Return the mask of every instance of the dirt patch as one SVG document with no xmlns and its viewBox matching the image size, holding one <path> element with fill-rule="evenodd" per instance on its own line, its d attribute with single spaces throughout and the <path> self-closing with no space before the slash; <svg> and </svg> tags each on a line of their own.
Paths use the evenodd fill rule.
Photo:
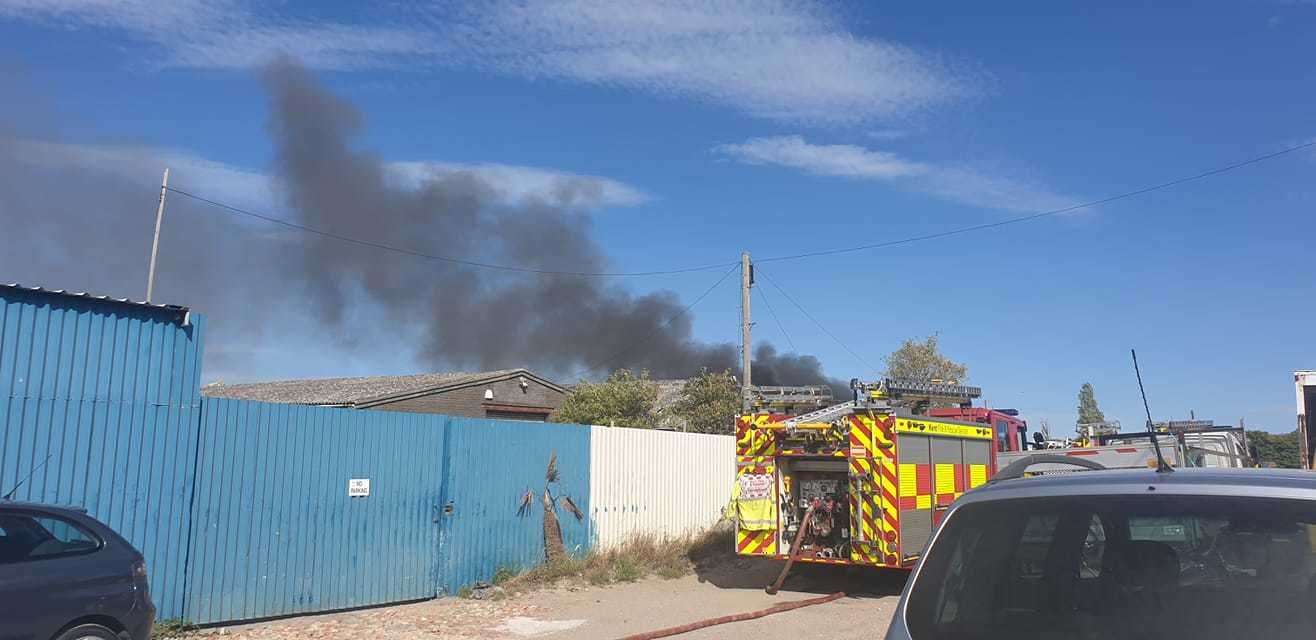
<svg viewBox="0 0 1316 640">
<path fill-rule="evenodd" d="M 683 639 L 748 638 L 755 640 L 798 640 L 802 638 L 854 639 L 880 637 L 885 632 L 905 576 L 904 572 L 864 571 L 835 566 L 807 565 L 794 572 L 779 595 L 767 596 L 762 590 L 780 568 L 779 562 L 745 558 L 699 566 L 696 574 L 673 579 L 651 578 L 599 587 L 574 584 L 510 594 L 502 600 L 480 601 L 451 598 L 399 606 L 208 630 L 202 634 L 242 640 L 340 640 L 368 638 L 384 640 L 483 640 L 488 639 L 609 640 L 635 633 L 680 625 L 707 618 L 762 609 L 776 604 L 842 590 L 851 595 L 836 601 L 751 621 L 709 628 L 679 636 Z"/>
<path fill-rule="evenodd" d="M 233 640 L 359 640 L 367 638 L 386 640 L 475 640 L 524 637 L 506 630 L 495 629 L 502 623 L 519 618 L 535 619 L 543 613 L 532 603 L 524 600 L 478 601 L 447 598 L 424 602 L 348 612 L 300 617 L 268 622 L 209 629 L 187 635 L 188 640 L 195 638 L 221 638 Z"/>
</svg>

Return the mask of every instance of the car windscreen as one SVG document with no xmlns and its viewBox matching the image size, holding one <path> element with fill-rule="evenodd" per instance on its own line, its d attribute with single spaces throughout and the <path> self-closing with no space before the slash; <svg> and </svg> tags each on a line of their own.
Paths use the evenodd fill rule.
<svg viewBox="0 0 1316 640">
<path fill-rule="evenodd" d="M 1148 495 L 1142 496 L 1039 498 L 965 504 L 946 520 L 910 590 L 905 621 L 913 640 L 1145 638 L 1295 640 L 1316 637 L 1316 502 L 1275 499 Z"/>
</svg>

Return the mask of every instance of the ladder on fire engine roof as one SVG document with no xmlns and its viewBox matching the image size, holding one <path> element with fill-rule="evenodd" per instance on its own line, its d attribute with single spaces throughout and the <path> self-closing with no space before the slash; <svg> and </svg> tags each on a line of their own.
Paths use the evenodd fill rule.
<svg viewBox="0 0 1316 640">
<path fill-rule="evenodd" d="M 888 399 L 897 400 L 907 403 L 920 401 L 950 403 L 968 406 L 972 400 L 981 396 L 981 389 L 977 387 L 931 381 L 892 379 L 886 379 L 875 383 L 864 384 L 852 380 L 852 387 L 859 391 L 868 391 L 871 397 L 877 397 L 883 395 Z"/>
<path fill-rule="evenodd" d="M 800 424 L 819 423 L 830 423 L 853 413 L 856 407 L 856 403 L 854 400 L 815 411 L 795 416 L 783 421 L 783 425 L 789 428 Z"/>
<path fill-rule="evenodd" d="M 853 413 L 858 409 L 885 409 L 899 406 L 924 408 L 934 402 L 951 403 L 969 407 L 973 398 L 981 397 L 981 388 L 961 385 L 922 381 L 885 379 L 874 383 L 862 383 L 856 379 L 851 381 L 851 387 L 855 392 L 855 399 L 847 402 L 789 418 L 781 423 L 785 428 L 792 428 L 804 424 L 831 423 Z"/>
<path fill-rule="evenodd" d="M 824 385 L 780 386 L 769 386 L 759 385 L 750 388 L 751 393 L 757 398 L 767 401 L 774 401 L 786 403 L 795 403 L 807 401 L 828 400 L 832 399 L 832 393 L 830 388 Z"/>
<path fill-rule="evenodd" d="M 790 407 L 820 407 L 830 404 L 833 400 L 832 390 L 824 385 L 806 385 L 804 386 L 755 386 L 748 388 L 749 398 L 752 407 L 760 409 L 778 409 Z"/>
</svg>

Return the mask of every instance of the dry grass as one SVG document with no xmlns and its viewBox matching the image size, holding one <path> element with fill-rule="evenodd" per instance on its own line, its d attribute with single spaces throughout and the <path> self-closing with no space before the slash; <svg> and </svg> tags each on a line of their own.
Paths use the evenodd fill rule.
<svg viewBox="0 0 1316 640">
<path fill-rule="evenodd" d="M 168 619 L 155 622 L 152 632 L 152 640 L 169 640 L 188 637 L 197 631 L 197 627 L 191 623 L 180 619 Z"/>
<path fill-rule="evenodd" d="M 551 562 L 546 562 L 520 574 L 505 580 L 504 585 L 507 589 L 515 591 L 524 590 L 529 587 L 545 586 L 553 584 L 561 580 L 579 577 L 582 573 L 586 566 L 587 558 L 579 558 L 567 556 Z"/>
<path fill-rule="evenodd" d="M 566 558 L 550 563 L 546 563 L 513 577 L 505 579 L 503 583 L 509 591 L 525 591 L 563 583 L 582 582 L 597 586 L 623 582 L 632 582 L 651 576 L 672 579 L 691 574 L 695 568 L 710 565 L 732 555 L 734 531 L 725 527 L 715 527 L 700 534 L 673 538 L 650 535 L 638 535 L 619 545 L 605 550 L 593 551 L 581 558 Z"/>
</svg>

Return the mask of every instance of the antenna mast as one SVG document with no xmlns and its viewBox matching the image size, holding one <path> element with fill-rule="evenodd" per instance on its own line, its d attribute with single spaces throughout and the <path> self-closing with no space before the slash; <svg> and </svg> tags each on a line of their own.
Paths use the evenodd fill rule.
<svg viewBox="0 0 1316 640">
<path fill-rule="evenodd" d="M 47 455 L 45 459 L 39 464 L 32 468 L 27 475 L 21 480 L 8 492 L 2 496 L 0 496 L 0 500 L 11 500 L 18 490 L 24 484 L 53 457 L 53 453 Z"/>
<path fill-rule="evenodd" d="M 1162 452 L 1157 435 L 1154 430 L 1152 418 L 1150 412 L 1136 355 L 1136 350 L 1131 349 L 1131 353 L 1142 400 L 1146 414 L 1146 427 L 1151 439 L 1157 460 L 1157 467 L 1156 471 L 1160 473 L 1173 472 L 1174 470 L 1165 459 Z"/>
</svg>

